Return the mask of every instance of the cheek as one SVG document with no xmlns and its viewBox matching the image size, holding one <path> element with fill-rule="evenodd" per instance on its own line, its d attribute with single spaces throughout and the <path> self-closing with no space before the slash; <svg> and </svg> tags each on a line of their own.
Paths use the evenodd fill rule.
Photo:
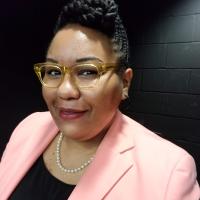
<svg viewBox="0 0 200 200">
<path fill-rule="evenodd" d="M 87 99 L 91 102 L 89 102 L 93 108 L 94 109 L 99 111 L 99 112 L 107 110 L 107 111 L 112 110 L 117 108 L 121 101 L 122 97 L 122 85 L 121 81 L 116 78 L 114 78 L 110 80 L 105 84 L 102 84 L 100 85 L 91 92 L 87 94 L 84 95 L 88 97 Z"/>
<path fill-rule="evenodd" d="M 55 91 L 51 90 L 48 89 L 43 87 L 42 90 L 42 94 L 43 98 L 49 108 L 49 105 L 53 102 L 55 95 Z"/>
<path fill-rule="evenodd" d="M 121 85 L 115 85 L 115 87 L 112 87 L 107 90 L 107 93 L 105 90 L 102 92 L 101 101 L 102 103 L 105 102 L 105 109 L 109 110 L 110 109 L 114 109 L 118 108 L 119 105 L 121 101 L 122 91 L 121 87 L 119 86 Z"/>
</svg>

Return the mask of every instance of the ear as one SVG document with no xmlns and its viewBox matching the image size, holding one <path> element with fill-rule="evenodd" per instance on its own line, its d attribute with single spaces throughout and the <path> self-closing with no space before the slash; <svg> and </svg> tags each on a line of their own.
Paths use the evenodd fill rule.
<svg viewBox="0 0 200 200">
<path fill-rule="evenodd" d="M 122 100 L 124 100 L 128 98 L 128 94 L 129 88 L 131 84 L 131 82 L 133 75 L 133 70 L 131 68 L 127 68 L 123 73 L 122 75 L 123 87 L 122 96 Z"/>
</svg>

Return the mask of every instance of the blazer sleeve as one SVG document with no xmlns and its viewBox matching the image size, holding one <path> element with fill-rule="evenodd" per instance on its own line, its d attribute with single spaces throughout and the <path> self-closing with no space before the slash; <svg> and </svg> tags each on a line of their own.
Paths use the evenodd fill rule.
<svg viewBox="0 0 200 200">
<path fill-rule="evenodd" d="M 194 160 L 189 154 L 184 154 L 177 162 L 171 173 L 167 187 L 167 189 L 165 195 L 165 200 L 200 200 L 200 189 L 198 183 L 196 179 L 197 175 L 196 172 L 196 168 Z"/>
<path fill-rule="evenodd" d="M 29 126 L 30 122 L 32 126 L 33 122 L 31 121 L 36 121 L 37 118 L 39 118 L 39 114 L 42 112 L 37 112 L 33 113 L 28 116 L 24 119 L 16 126 L 9 139 L 8 143 L 7 143 L 2 155 L 2 157 L 0 159 L 0 164 L 3 160 L 5 156 L 6 158 L 6 156 L 10 149 L 11 149 L 11 154 L 13 150 L 13 146 L 18 144 L 18 143 L 16 144 L 16 139 L 17 141 L 19 137 L 20 139 L 20 135 L 24 132 L 21 132 L 21 129 L 25 129 L 27 126 L 29 129 L 30 125 Z M 22 144 L 20 143 L 19 143 L 20 145 Z"/>
</svg>

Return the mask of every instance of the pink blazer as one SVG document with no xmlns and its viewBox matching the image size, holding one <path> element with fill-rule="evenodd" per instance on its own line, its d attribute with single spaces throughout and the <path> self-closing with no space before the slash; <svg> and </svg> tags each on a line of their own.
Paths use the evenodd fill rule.
<svg viewBox="0 0 200 200">
<path fill-rule="evenodd" d="M 118 112 L 112 125 L 99 147 L 94 160 L 89 166 L 72 193 L 68 199 L 71 200 L 165 200 L 200 200 L 200 191 L 199 186 L 196 180 L 196 170 L 194 160 L 187 152 L 173 144 L 161 138 L 126 116 Z M 57 128 L 53 121 L 49 112 L 33 113 L 20 123 L 14 131 L 6 148 L 0 164 L 0 200 L 7 200 L 15 188 L 36 160 L 41 154 L 58 132 Z"/>
</svg>

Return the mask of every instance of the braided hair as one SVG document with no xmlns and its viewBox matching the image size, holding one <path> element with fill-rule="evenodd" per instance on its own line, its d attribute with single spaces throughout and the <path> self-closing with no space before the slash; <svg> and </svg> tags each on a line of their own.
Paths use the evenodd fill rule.
<svg viewBox="0 0 200 200">
<path fill-rule="evenodd" d="M 55 33 L 66 25 L 70 23 L 77 23 L 84 26 L 97 30 L 103 33 L 108 36 L 111 40 L 113 44 L 113 49 L 119 57 L 119 62 L 123 68 L 128 66 L 129 54 L 129 48 L 127 34 L 121 19 L 118 11 L 118 7 L 114 0 L 68 0 L 64 7 L 62 9 L 56 24 Z"/>
</svg>

